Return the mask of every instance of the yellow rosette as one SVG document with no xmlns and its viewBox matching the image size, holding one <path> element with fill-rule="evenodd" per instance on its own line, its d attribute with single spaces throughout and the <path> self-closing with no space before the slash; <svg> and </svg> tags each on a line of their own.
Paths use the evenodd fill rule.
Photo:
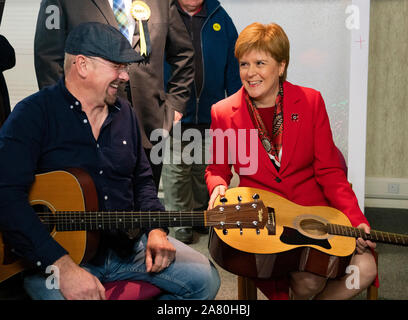
<svg viewBox="0 0 408 320">
<path fill-rule="evenodd" d="M 141 1 L 133 1 L 131 8 L 131 14 L 136 21 L 137 21 L 139 25 L 140 41 L 140 54 L 144 56 L 148 55 L 150 45 L 150 41 L 148 36 L 147 21 L 151 15 L 151 11 L 149 7 L 145 2 Z"/>
</svg>

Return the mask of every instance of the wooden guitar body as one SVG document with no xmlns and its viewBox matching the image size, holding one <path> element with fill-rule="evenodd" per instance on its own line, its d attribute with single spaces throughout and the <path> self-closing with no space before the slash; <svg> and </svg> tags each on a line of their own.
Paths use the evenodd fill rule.
<svg viewBox="0 0 408 320">
<path fill-rule="evenodd" d="M 294 203 L 270 192 L 258 189 L 240 187 L 228 189 L 225 196 L 229 202 L 240 196 L 244 202 L 252 198 L 253 194 L 258 194 L 266 207 L 274 213 L 276 228 L 275 234 L 270 234 L 266 228 L 260 229 L 259 234 L 254 230 L 242 229 L 244 230 L 230 229 L 226 235 L 220 230 L 211 230 L 209 241 L 209 251 L 214 260 L 223 268 L 232 273 L 247 277 L 269 279 L 283 276 L 294 271 L 305 271 L 314 273 L 325 277 L 334 278 L 344 275 L 346 268 L 350 261 L 356 246 L 355 238 L 333 235 L 329 235 L 321 226 L 327 223 L 337 224 L 345 226 L 351 226 L 347 217 L 339 211 L 333 208 L 316 206 L 312 207 L 301 206 Z"/>
<path fill-rule="evenodd" d="M 54 213 L 60 210 L 79 212 L 87 210 L 97 210 L 97 196 L 95 186 L 89 176 L 82 171 L 77 169 L 71 169 L 68 171 L 55 171 L 48 173 L 38 174 L 30 190 L 29 197 L 29 202 L 32 207 L 41 206 Z M 50 233 L 56 241 L 63 245 L 75 262 L 79 264 L 81 261 L 89 259 L 95 252 L 99 238 L 99 233 L 90 231 L 71 231 L 57 232 L 55 226 L 50 225 L 49 228 Z M 0 282 L 1 282 L 29 267 L 24 261 L 19 259 L 9 251 L 3 242 L 0 233 L 0 265 L 1 263 Z"/>
</svg>

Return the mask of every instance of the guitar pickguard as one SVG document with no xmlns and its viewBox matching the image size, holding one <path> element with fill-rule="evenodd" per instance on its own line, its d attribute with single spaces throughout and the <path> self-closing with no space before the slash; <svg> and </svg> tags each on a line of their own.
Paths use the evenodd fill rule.
<svg viewBox="0 0 408 320">
<path fill-rule="evenodd" d="M 305 236 L 295 229 L 290 227 L 284 226 L 283 231 L 280 237 L 280 241 L 286 244 L 291 245 L 314 245 L 319 246 L 326 249 L 330 249 L 332 248 L 330 244 L 327 239 L 315 239 Z"/>
</svg>

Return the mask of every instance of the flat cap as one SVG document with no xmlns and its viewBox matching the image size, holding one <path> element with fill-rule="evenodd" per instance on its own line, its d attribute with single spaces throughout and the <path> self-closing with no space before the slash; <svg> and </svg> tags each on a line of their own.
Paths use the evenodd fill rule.
<svg viewBox="0 0 408 320">
<path fill-rule="evenodd" d="M 128 40 L 124 37 L 120 31 L 110 25 L 97 22 L 87 22 L 79 25 L 72 29 L 66 40 L 65 47 L 65 52 L 71 54 L 76 55 L 81 54 L 87 56 L 101 57 L 102 58 L 114 62 L 123 64 L 142 61 L 143 59 L 131 46 Z"/>
</svg>

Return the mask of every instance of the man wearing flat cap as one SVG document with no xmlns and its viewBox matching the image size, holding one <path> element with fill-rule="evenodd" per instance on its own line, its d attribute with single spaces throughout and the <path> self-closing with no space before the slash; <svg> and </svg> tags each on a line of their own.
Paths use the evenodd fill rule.
<svg viewBox="0 0 408 320">
<path fill-rule="evenodd" d="M 219 277 L 216 269 L 206 257 L 180 242 L 168 236 L 166 230 L 161 228 L 101 231 L 98 249 L 92 259 L 79 265 L 75 264 L 66 249 L 53 238 L 29 203 L 28 194 L 36 174 L 69 168 L 79 168 L 87 172 L 94 182 L 100 211 L 165 211 L 157 197 L 151 169 L 144 151 L 137 118 L 128 101 L 118 97 L 118 87 L 129 80 L 128 70 L 129 64 L 142 59 L 132 48 L 127 40 L 117 29 L 105 24 L 92 22 L 81 24 L 72 30 L 67 39 L 65 47 L 64 76 L 56 85 L 50 86 L 26 98 L 18 103 L 0 131 L 0 229 L 6 246 L 32 266 L 31 271 L 25 274 L 24 285 L 28 294 L 34 299 L 105 299 L 105 290 L 102 283 L 120 280 L 142 280 L 150 282 L 163 290 L 162 299 L 214 299 L 219 287 Z M 47 286 L 47 268 L 52 264 L 58 271 L 59 286 Z"/>
<path fill-rule="evenodd" d="M 55 84 L 63 73 L 64 45 L 67 34 L 77 25 L 84 22 L 99 22 L 113 26 L 125 34 L 134 50 L 144 56 L 144 61 L 138 64 L 131 64 L 129 71 L 129 81 L 125 89 L 120 91 L 120 96 L 127 98 L 131 103 L 138 117 L 143 145 L 150 161 L 156 153 L 151 151 L 157 142 L 151 134 L 156 130 L 164 129 L 163 134 L 171 130 L 174 121 L 180 121 L 190 95 L 190 88 L 194 78 L 194 69 L 193 62 L 194 51 L 188 34 L 179 14 L 174 0 L 42 0 L 38 16 L 34 44 L 34 57 L 37 79 L 40 89 L 48 85 Z M 159 158 L 150 162 L 152 167 L 155 184 L 158 189 L 162 166 Z M 170 64 L 172 72 L 166 89 L 164 87 L 163 72 L 165 60 Z"/>
</svg>

